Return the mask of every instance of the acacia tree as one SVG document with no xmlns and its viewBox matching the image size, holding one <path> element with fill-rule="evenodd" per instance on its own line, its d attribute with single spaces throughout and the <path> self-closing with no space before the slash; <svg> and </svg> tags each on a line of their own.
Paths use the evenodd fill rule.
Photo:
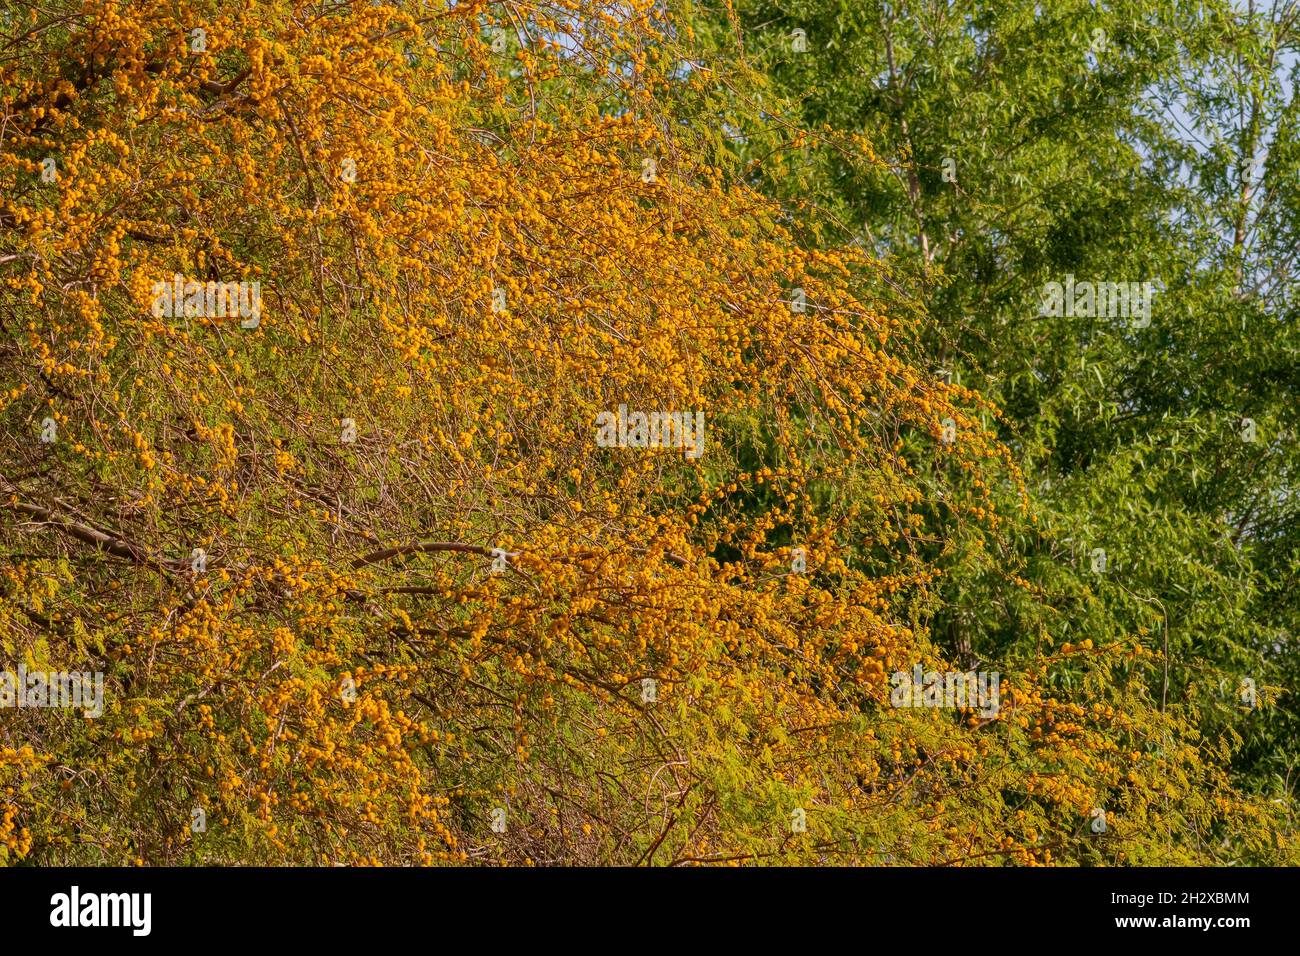
<svg viewBox="0 0 1300 956">
<path fill-rule="evenodd" d="M 891 708 L 891 673 L 962 665 L 927 631 L 954 549 L 989 568 L 1029 504 L 990 401 L 917 365 L 908 317 L 882 309 L 880 264 L 860 248 L 811 244 L 685 120 L 718 93 L 688 29 L 649 4 L 425 5 L 84 3 L 15 7 L 0 51 L 0 549 L 0 652 L 36 670 L 102 670 L 107 694 L 102 718 L 42 707 L 0 711 L 0 854 L 39 863 L 112 862 L 1058 862 L 1105 852 L 1124 860 L 1201 861 L 1232 856 L 1277 858 L 1276 808 L 1235 794 L 1181 709 L 1152 706 L 1141 640 L 1006 651 L 999 711 Z M 663 447 L 603 447 L 596 422 L 617 409 L 690 415 L 704 427 Z M 1059 686 L 1059 665 L 1082 656 L 1081 687 Z M 1019 578 L 1019 601 L 1039 607 L 1039 588 Z M 229 282 L 246 308 L 217 308 Z M 1096 807 L 1109 813 L 1104 835 L 1089 831 Z"/>
</svg>

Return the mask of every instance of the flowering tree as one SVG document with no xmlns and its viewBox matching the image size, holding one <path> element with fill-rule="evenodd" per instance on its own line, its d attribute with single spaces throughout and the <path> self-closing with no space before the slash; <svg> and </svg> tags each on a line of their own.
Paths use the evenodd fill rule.
<svg viewBox="0 0 1300 956">
<path fill-rule="evenodd" d="M 453 4 L 80 2 L 16 8 L 0 61 L 0 652 L 32 669 L 103 671 L 105 714 L 20 706 L 0 711 L 0 855 L 43 862 L 1048 862 L 1077 859 L 1105 840 L 1131 859 L 1208 860 L 1208 830 L 1233 834 L 1239 853 L 1272 853 L 1271 809 L 1234 793 L 1179 711 L 1157 707 L 1143 682 L 1140 641 L 1026 651 L 980 665 L 1000 674 L 996 699 L 900 707 L 899 675 L 973 669 L 941 652 L 928 634 L 945 553 L 956 545 L 994 569 L 1008 520 L 1031 520 L 1013 456 L 994 437 L 995 407 L 914 361 L 907 325 L 872 302 L 883 268 L 859 247 L 811 247 L 684 124 L 717 78 L 691 66 L 693 35 L 652 3 Z M 1085 687 L 1054 687 L 1051 665 L 1074 653 L 1095 659 Z M 1026 603 L 1042 594 L 1017 578 Z"/>
</svg>

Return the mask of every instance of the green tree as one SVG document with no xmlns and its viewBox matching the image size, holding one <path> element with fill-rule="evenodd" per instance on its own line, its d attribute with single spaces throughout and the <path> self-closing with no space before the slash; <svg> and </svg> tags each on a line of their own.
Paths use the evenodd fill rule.
<svg viewBox="0 0 1300 956">
<path fill-rule="evenodd" d="M 1154 706 L 1193 714 L 1206 752 L 1229 746 L 1241 785 L 1270 792 L 1295 791 L 1297 627 L 1297 477 L 1295 264 L 1298 148 L 1295 105 L 1296 5 L 1155 2 L 1079 3 L 792 0 L 740 0 L 731 11 L 699 11 L 716 52 L 745 66 L 719 110 L 749 117 L 752 131 L 735 149 L 738 169 L 788 210 L 816 242 L 864 244 L 889 266 L 879 292 L 922 317 L 917 353 L 1002 408 L 999 428 L 1025 470 L 1035 516 L 1017 526 L 994 563 L 951 535 L 935 540 L 951 570 L 923 616 L 937 643 L 956 656 L 977 662 L 1050 645 L 1140 643 L 1154 653 L 1141 667 Z M 1156 284 L 1149 315 L 1042 314 L 1044 289 L 1067 279 Z M 1063 688 L 1088 681 L 1087 665 L 1069 664 L 1052 672 Z M 1027 580 L 1044 598 L 1030 601 L 1016 579 Z"/>
</svg>

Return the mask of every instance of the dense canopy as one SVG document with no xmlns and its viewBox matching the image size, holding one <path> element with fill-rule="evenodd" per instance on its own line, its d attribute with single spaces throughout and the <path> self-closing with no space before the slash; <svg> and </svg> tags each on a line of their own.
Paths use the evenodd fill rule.
<svg viewBox="0 0 1300 956">
<path fill-rule="evenodd" d="M 1085 13 L 1036 13 L 1033 4 L 917 4 L 915 11 L 823 1 L 707 7 L 630 3 L 56 1 L 8 4 L 0 36 L 0 669 L 103 674 L 103 714 L 58 706 L 0 708 L 0 861 L 45 864 L 1280 863 L 1295 857 L 1279 680 L 1295 648 L 1271 648 L 1294 619 L 1294 444 L 1280 437 L 1296 377 L 1290 300 L 1240 289 L 1264 264 L 1211 256 L 1216 194 L 1163 183 L 1153 169 L 1182 158 L 1142 110 L 1161 83 L 1177 86 L 1179 48 L 1111 30 L 1117 65 L 1083 57 L 1038 74 L 1044 46 L 1092 29 Z M 1146 329 L 1039 313 L 1038 288 L 1067 274 L 1113 282 L 1160 280 Z M 995 675 L 994 696 L 935 705 L 919 688 L 929 673 Z M 910 703 L 898 675 L 921 677 Z M 1261 439 L 1237 436 L 1247 412 Z"/>
</svg>

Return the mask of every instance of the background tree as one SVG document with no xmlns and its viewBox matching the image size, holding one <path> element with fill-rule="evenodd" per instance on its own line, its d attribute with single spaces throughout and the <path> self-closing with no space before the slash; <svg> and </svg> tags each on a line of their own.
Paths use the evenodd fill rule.
<svg viewBox="0 0 1300 956">
<path fill-rule="evenodd" d="M 880 286 L 895 312 L 910 308 L 921 317 L 919 354 L 994 400 L 1004 411 L 999 432 L 1025 467 L 1037 521 L 1017 528 L 993 573 L 954 550 L 943 594 L 926 623 L 948 653 L 989 660 L 1015 645 L 1139 640 L 1154 652 L 1148 672 L 1157 707 L 1186 706 L 1207 737 L 1237 747 L 1236 767 L 1246 787 L 1281 795 L 1294 793 L 1295 566 L 1295 322 L 1292 314 L 1295 6 L 1167 3 L 1065 4 L 745 2 L 723 11 L 700 10 L 720 62 L 732 57 L 751 69 L 717 108 L 748 115 L 754 132 L 734 147 L 750 181 L 784 204 L 820 243 L 860 242 L 881 256 L 893 281 Z M 1100 281 L 1161 281 L 1149 327 L 1104 317 L 1041 315 L 1042 289 L 1068 275 Z M 1045 606 L 1021 603 L 1007 576 L 1024 576 L 1050 596 Z M 1249 679 L 1267 706 L 1242 705 Z M 1094 548 L 1106 551 L 1107 573 L 1092 572 Z M 1071 666 L 1055 674 L 1062 686 L 1082 676 Z M 797 30 L 806 38 L 806 53 L 793 49 Z"/>
</svg>

